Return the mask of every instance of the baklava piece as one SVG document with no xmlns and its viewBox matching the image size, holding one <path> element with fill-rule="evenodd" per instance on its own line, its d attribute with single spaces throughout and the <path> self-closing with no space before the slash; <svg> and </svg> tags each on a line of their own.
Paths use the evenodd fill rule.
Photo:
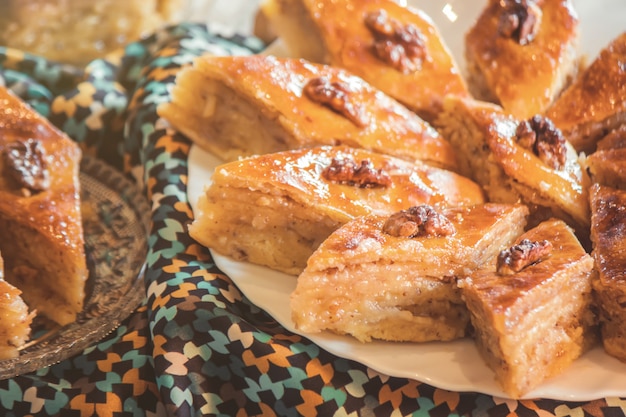
<svg viewBox="0 0 626 417">
<path fill-rule="evenodd" d="M 82 219 L 81 215 L 79 174 L 81 151 L 77 144 L 8 90 L 0 87 L 0 237 L 0 250 L 5 262 L 5 277 L 8 282 L 21 290 L 23 298 L 29 306 L 58 324 L 63 325 L 73 322 L 83 306 L 85 282 L 88 274 L 86 263 Z"/>
<path fill-rule="evenodd" d="M 585 159 L 585 163 L 589 170 L 591 178 L 593 182 L 619 189 L 626 189 L 626 148 L 621 149 L 616 149 L 597 151 Z"/>
<path fill-rule="evenodd" d="M 619 128 L 614 130 L 597 142 L 597 147 L 595 151 L 584 159 L 585 164 L 590 174 L 592 182 L 597 183 L 615 188 L 626 189 L 626 123 Z"/>
<path fill-rule="evenodd" d="M 596 150 L 626 149 L 626 124 L 622 124 L 621 126 L 611 131 L 600 139 L 597 143 Z"/>
<path fill-rule="evenodd" d="M 577 151 L 589 154 L 596 149 L 596 143 L 608 133 L 626 123 L 626 63 L 626 32 L 624 32 L 603 49 L 592 63 L 581 75 L 555 102 L 546 113 L 563 132 Z"/>
<path fill-rule="evenodd" d="M 530 206 L 531 212 L 530 224 L 534 225 L 551 217 L 561 218 L 577 230 L 582 240 L 587 235 L 590 222 L 588 197 L 589 177 L 582 167 L 576 152 L 550 120 L 541 116 L 535 116 L 527 120 L 519 120 L 506 112 L 496 105 L 471 99 L 461 99 L 450 97 L 445 101 L 443 114 L 437 123 L 443 133 L 459 151 L 459 172 L 473 179 L 483 186 L 489 201 L 514 203 L 522 202 Z"/>
<path fill-rule="evenodd" d="M 217 166 L 212 181 L 198 201 L 198 211 L 189 229 L 190 235 L 201 244 L 238 260 L 247 261 L 296 275 L 303 270 L 310 255 L 335 229 L 356 217 L 372 213 L 384 214 L 421 204 L 438 206 L 478 204 L 484 201 L 482 190 L 472 181 L 455 173 L 419 163 L 411 163 L 401 159 L 365 150 L 346 147 L 317 147 L 251 157 Z"/>
<path fill-rule="evenodd" d="M 27 341 L 30 335 L 31 331 L 30 327 L 34 314 L 29 312 L 29 309 L 21 297 L 21 291 L 4 280 L 4 269 L 3 260 L 0 256 L 0 360 L 17 357 L 19 354 L 19 348 L 23 346 Z"/>
<path fill-rule="evenodd" d="M 82 68 L 94 59 L 102 58 L 110 53 L 122 50 L 128 44 L 150 35 L 162 27 L 180 22 L 184 17 L 183 13 L 187 0 L 100 0 L 96 2 L 80 0 L 1 0 L 0 5 L 0 45 L 7 46 L 45 57 L 50 60 L 72 64 Z"/>
<path fill-rule="evenodd" d="M 441 108 L 442 97 L 449 94 L 468 96 L 467 86 L 455 61 L 432 19 L 421 10 L 404 6 L 393 0 L 350 0 L 338 2 L 333 0 L 266 0 L 261 6 L 273 24 L 275 31 L 293 56 L 344 68 L 359 76 L 404 104 L 427 121 L 432 121 Z"/>
<path fill-rule="evenodd" d="M 591 237 L 593 244 L 592 254 L 595 260 L 598 275 L 593 284 L 596 296 L 597 305 L 599 309 L 602 340 L 606 352 L 626 363 L 626 306 L 624 302 L 626 295 L 626 191 L 616 189 L 598 184 L 594 184 L 591 188 L 591 210 L 592 214 Z"/>
<path fill-rule="evenodd" d="M 467 336 L 469 328 L 469 314 L 456 283 L 457 277 L 471 272 L 495 256 L 523 233 L 528 209 L 521 205 L 488 204 L 464 208 L 455 208 L 440 210 L 425 205 L 417 206 L 388 215 L 374 215 L 362 217 L 348 223 L 332 234 L 310 257 L 306 268 L 298 278 L 296 288 L 289 299 L 295 327 L 304 333 L 315 333 L 326 330 L 341 334 L 348 334 L 365 343 L 373 339 L 420 342 L 451 340 Z"/>
<path fill-rule="evenodd" d="M 464 278 L 459 280 L 463 298 L 467 303 L 475 333 L 476 345 L 487 364 L 495 373 L 495 377 L 505 392 L 513 398 L 520 398 L 550 377 L 559 374 L 597 341 L 596 317 L 592 312 L 592 289 L 591 285 L 594 261 L 585 251 L 571 229 L 561 220 L 551 218 L 521 236 L 513 246 L 498 255 L 496 261 Z"/>
<path fill-rule="evenodd" d="M 465 52 L 468 71 L 468 86 L 475 98 L 496 103 L 518 118 L 525 119 L 545 111 L 548 107 L 577 74 L 579 64 L 577 51 L 579 40 L 579 22 L 571 0 L 489 0 L 487 6 L 465 36 Z"/>
<path fill-rule="evenodd" d="M 399 103 L 359 78 L 343 70 L 301 60 L 255 55 L 251 56 L 203 56 L 178 74 L 172 93 L 172 101 L 159 107 L 159 114 L 200 146 L 227 161 L 243 156 L 276 152 L 319 145 L 346 145 L 391 154 L 411 161 L 421 160 L 440 167 L 455 168 L 455 152 L 447 141 L 432 127 Z"/>
</svg>

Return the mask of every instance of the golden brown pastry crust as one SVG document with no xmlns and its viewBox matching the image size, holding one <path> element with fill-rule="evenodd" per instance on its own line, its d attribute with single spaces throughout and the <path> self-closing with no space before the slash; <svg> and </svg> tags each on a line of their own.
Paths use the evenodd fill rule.
<svg viewBox="0 0 626 417">
<path fill-rule="evenodd" d="M 622 124 L 619 128 L 613 130 L 597 142 L 597 146 L 595 151 L 584 159 L 584 164 L 589 172 L 592 182 L 620 189 L 626 189 L 626 124 Z"/>
<path fill-rule="evenodd" d="M 600 139 L 597 143 L 597 150 L 622 149 L 626 148 L 626 124 L 623 124 L 618 128 L 610 132 Z"/>
<path fill-rule="evenodd" d="M 601 139 L 607 132 L 626 124 L 626 69 L 626 31 L 613 40 L 601 51 L 597 57 L 547 111 L 546 114 L 564 133 L 577 151 L 589 153 L 595 150 L 597 141 Z"/>
<path fill-rule="evenodd" d="M 543 0 L 539 2 L 542 12 L 541 23 L 534 39 L 525 45 L 521 45 L 513 38 L 500 36 L 498 28 L 503 10 L 501 0 L 489 0 L 488 4 L 465 37 L 465 49 L 470 81 L 468 83 L 472 94 L 477 98 L 495 102 L 518 118 L 525 119 L 539 113 L 543 113 L 576 73 L 577 69 L 577 51 L 579 32 L 579 21 L 571 0 Z"/>
<path fill-rule="evenodd" d="M 294 274 L 300 273 L 314 249 L 336 228 L 355 217 L 373 213 L 389 213 L 415 205 L 428 204 L 440 207 L 477 204 L 485 201 L 481 188 L 470 180 L 455 173 L 419 163 L 411 163 L 404 160 L 373 152 L 344 146 L 340 147 L 321 147 L 255 156 L 221 165 L 215 169 L 211 183 L 199 201 L 199 212 L 189 229 L 191 236 L 204 245 L 235 258 L 265 265 Z M 383 170 L 389 181 L 387 186 L 362 187 L 327 179 L 323 173 L 333 160 L 369 161 L 375 170 Z M 256 210 L 250 210 L 251 205 L 256 206 Z"/>
<path fill-rule="evenodd" d="M 29 195 L 23 195 L 19 190 L 11 189 L 5 180 L 0 181 L 0 234 L 4 237 L 0 242 L 0 250 L 5 258 L 6 279 L 23 292 L 23 297 L 30 306 L 62 325 L 74 321 L 76 314 L 82 310 L 84 294 L 84 286 L 87 275 L 79 191 L 80 187 L 78 174 L 80 166 L 81 151 L 77 144 L 5 88 L 0 88 L 0 149 L 3 153 L 9 144 L 34 139 L 40 142 L 45 151 L 50 177 L 50 185 L 48 189 Z M 3 163 L 1 169 L 6 169 Z"/>
<path fill-rule="evenodd" d="M 626 280 L 624 274 L 626 267 L 626 191 L 598 184 L 594 184 L 591 188 L 590 195 L 592 218 L 591 231 L 591 237 L 593 244 L 593 254 L 598 275 L 594 283 L 594 288 L 600 313 L 600 320 L 604 347 L 607 353 L 621 360 L 626 362 L 626 309 L 623 302 L 626 298 Z"/>
<path fill-rule="evenodd" d="M 226 160 L 232 160 L 238 157 L 322 145 L 347 145 L 395 155 L 411 161 L 420 160 L 445 168 L 454 168 L 456 164 L 455 152 L 447 141 L 433 128 L 399 103 L 359 78 L 341 69 L 312 63 L 302 60 L 255 55 L 226 57 L 204 56 L 197 59 L 193 66 L 180 72 L 172 94 L 172 102 L 159 106 L 159 114 L 202 147 Z M 304 91 L 307 84 L 321 78 L 345 87 L 345 91 L 339 91 L 348 106 L 352 106 L 363 118 L 361 125 L 312 97 Z"/>
<path fill-rule="evenodd" d="M 449 94 L 468 96 L 466 84 L 454 59 L 431 18 L 419 9 L 403 7 L 393 0 L 349 0 L 340 2 L 329 0 L 276 0 L 265 4 L 264 8 L 269 17 L 275 22 L 277 32 L 282 39 L 299 57 L 344 68 L 357 75 L 401 102 L 428 121 L 432 121 L 440 109 L 442 98 Z M 379 58 L 374 51 L 375 36 L 365 23 L 366 15 L 384 10 L 389 19 L 395 19 L 401 26 L 412 25 L 420 30 L 423 36 L 427 58 L 423 60 L 418 70 L 403 73 Z"/>
<path fill-rule="evenodd" d="M 326 239 L 308 260 L 306 268 L 298 278 L 297 286 L 290 299 L 293 322 L 302 332 L 315 333 L 325 330 L 351 335 L 362 341 L 374 339 L 422 342 L 436 340 L 450 340 L 467 335 L 469 316 L 456 284 L 456 277 L 468 274 L 489 260 L 523 233 L 528 213 L 526 206 L 487 203 L 465 208 L 452 208 L 439 211 L 454 226 L 455 234 L 444 236 L 397 237 L 386 232 L 383 227 L 390 216 L 374 215 L 357 218 L 343 226 Z"/>
<path fill-rule="evenodd" d="M 514 274 L 504 275 L 495 272 L 495 262 L 471 274 L 468 278 L 458 281 L 471 314 L 471 318 L 476 334 L 476 340 L 480 353 L 496 374 L 496 378 L 506 393 L 515 398 L 521 397 L 546 379 L 561 372 L 595 342 L 595 318 L 591 312 L 592 298 L 591 282 L 593 271 L 593 259 L 585 251 L 571 229 L 561 220 L 553 219 L 544 222 L 519 237 L 516 243 L 520 243 L 524 238 L 533 242 L 550 241 L 552 249 L 548 256 Z"/>
<path fill-rule="evenodd" d="M 626 189 L 626 148 L 616 149 L 597 150 L 585 159 L 585 164 L 588 168 L 591 178 L 594 183 L 598 183 L 615 188 Z"/>
</svg>

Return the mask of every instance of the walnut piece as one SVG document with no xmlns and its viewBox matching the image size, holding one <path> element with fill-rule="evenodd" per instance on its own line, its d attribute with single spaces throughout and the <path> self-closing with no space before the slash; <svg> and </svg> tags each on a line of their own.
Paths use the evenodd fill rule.
<svg viewBox="0 0 626 417">
<path fill-rule="evenodd" d="M 368 120 L 362 108 L 351 100 L 351 92 L 349 87 L 346 83 L 338 82 L 331 82 L 327 77 L 318 77 L 308 81 L 303 90 L 307 97 L 313 101 L 326 106 L 345 117 L 358 127 L 363 127 L 368 124 Z"/>
<path fill-rule="evenodd" d="M 542 11 L 540 5 L 540 1 L 534 0 L 500 0 L 500 5 L 503 10 L 499 22 L 498 31 L 501 36 L 513 39 L 521 45 L 526 45 L 532 42 L 535 38 L 541 24 L 542 16 Z"/>
<path fill-rule="evenodd" d="M 364 21 L 365 25 L 374 36 L 373 50 L 377 57 L 402 73 L 407 74 L 420 70 L 424 61 L 428 59 L 425 37 L 419 28 L 412 24 L 403 25 L 400 21 L 390 18 L 385 10 L 380 10 L 375 12 L 371 12 L 366 15 Z"/>
<path fill-rule="evenodd" d="M 406 210 L 402 210 L 391 215 L 384 224 L 382 230 L 386 233 L 392 236 L 410 238 L 426 236 L 449 236 L 456 232 L 454 225 L 442 214 L 438 212 L 430 205 L 421 205 L 411 207 Z"/>
<path fill-rule="evenodd" d="M 516 273 L 528 266 L 536 263 L 549 255 L 552 250 L 552 243 L 546 240 L 540 241 L 531 241 L 528 239 L 524 239 L 520 243 L 500 252 L 497 259 L 497 273 L 503 275 L 511 275 Z"/>
<path fill-rule="evenodd" d="M 531 151 L 542 160 L 545 164 L 554 169 L 559 170 L 564 167 L 567 160 L 567 153 L 566 140 L 563 135 L 561 130 L 556 127 L 551 120 L 540 115 L 536 115 L 526 121 L 522 121 L 518 126 L 516 132 L 516 140 L 519 145 Z"/>
<path fill-rule="evenodd" d="M 341 159 L 337 158 L 333 158 L 330 164 L 322 173 L 323 177 L 330 181 L 355 186 L 363 188 L 388 187 L 391 183 L 391 177 L 382 169 L 377 170 L 369 160 L 362 160 L 358 165 L 352 157 L 345 157 Z"/>
<path fill-rule="evenodd" d="M 7 144 L 2 151 L 3 164 L 5 168 L 4 173 L 9 181 L 26 196 L 46 190 L 50 187 L 50 174 L 47 166 L 45 150 L 40 141 L 33 139 L 29 139 L 24 142 L 18 141 Z"/>
</svg>

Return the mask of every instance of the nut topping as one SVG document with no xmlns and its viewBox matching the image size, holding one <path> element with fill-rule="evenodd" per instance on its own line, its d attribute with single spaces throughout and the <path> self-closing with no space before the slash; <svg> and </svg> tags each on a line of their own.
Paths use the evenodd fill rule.
<svg viewBox="0 0 626 417">
<path fill-rule="evenodd" d="M 500 5 L 503 11 L 499 21 L 498 31 L 502 36 L 513 39 L 521 45 L 526 45 L 534 40 L 541 24 L 542 16 L 542 12 L 538 0 L 500 0 Z"/>
<path fill-rule="evenodd" d="M 380 59 L 399 71 L 405 74 L 418 71 L 422 68 L 422 63 L 427 60 L 426 41 L 424 36 L 418 27 L 412 24 L 403 25 L 400 21 L 390 18 L 385 10 L 379 10 L 379 11 L 368 13 L 365 17 L 364 21 L 365 25 L 374 36 L 374 42 L 373 47 L 375 55 Z"/>
<path fill-rule="evenodd" d="M 501 275 L 512 275 L 533 264 L 537 263 L 550 254 L 553 246 L 548 240 L 538 241 L 531 241 L 528 239 L 523 239 L 520 243 L 500 252 L 497 259 L 497 272 Z"/>
<path fill-rule="evenodd" d="M 414 206 L 406 210 L 402 210 L 391 215 L 383 225 L 383 232 L 396 237 L 400 237 L 411 238 L 423 236 L 449 236 L 456 232 L 454 225 L 450 222 L 448 218 L 438 212 L 431 205 Z"/>
<path fill-rule="evenodd" d="M 48 189 L 50 185 L 50 179 L 49 172 L 45 158 L 45 151 L 40 141 L 33 139 L 29 139 L 23 143 L 18 141 L 10 143 L 3 149 L 2 154 L 3 162 L 5 166 L 5 174 L 9 180 L 27 196 Z"/>
<path fill-rule="evenodd" d="M 558 170 L 563 168 L 567 160 L 567 151 L 565 139 L 560 129 L 555 126 L 551 120 L 540 115 L 537 115 L 526 121 L 521 122 L 518 126 L 516 132 L 517 143 L 521 146 L 532 151 L 537 156 L 547 165 L 552 168 Z"/>
<path fill-rule="evenodd" d="M 336 182 L 342 184 L 357 186 L 360 188 L 386 187 L 391 185 L 391 177 L 382 169 L 377 170 L 369 160 L 364 160 L 357 164 L 352 157 L 345 157 L 341 159 L 333 158 L 329 166 L 322 173 L 323 177 L 330 181 Z"/>
<path fill-rule="evenodd" d="M 338 82 L 331 82 L 327 77 L 318 77 L 310 80 L 305 86 L 303 90 L 307 97 L 313 101 L 326 106 L 347 118 L 358 127 L 365 127 L 368 123 L 367 118 L 362 108 L 350 100 L 351 96 L 349 87 L 346 83 Z"/>
</svg>

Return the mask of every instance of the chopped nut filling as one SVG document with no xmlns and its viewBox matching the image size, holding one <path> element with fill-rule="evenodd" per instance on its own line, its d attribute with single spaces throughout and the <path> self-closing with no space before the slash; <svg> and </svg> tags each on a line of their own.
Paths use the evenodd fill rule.
<svg viewBox="0 0 626 417">
<path fill-rule="evenodd" d="M 365 17 L 364 21 L 366 26 L 374 36 L 374 43 L 373 47 L 375 55 L 380 59 L 402 73 L 406 74 L 420 70 L 424 61 L 428 59 L 426 48 L 425 37 L 418 27 L 412 24 L 403 25 L 400 21 L 388 17 L 387 13 L 383 10 L 378 10 L 380 11 L 368 13 Z"/>
<path fill-rule="evenodd" d="M 362 160 L 359 165 L 351 158 L 346 157 L 341 159 L 333 158 L 329 166 L 322 173 L 323 177 L 330 181 L 349 185 L 358 186 L 361 188 L 386 187 L 391 185 L 391 177 L 382 169 L 377 170 L 369 160 Z"/>
<path fill-rule="evenodd" d="M 383 232 L 396 237 L 412 238 L 422 236 L 449 236 L 456 232 L 454 225 L 442 214 L 436 211 L 432 206 L 426 205 L 419 205 L 392 214 L 383 225 Z"/>
<path fill-rule="evenodd" d="M 40 141 L 33 139 L 29 139 L 23 143 L 18 141 L 7 144 L 2 152 L 3 162 L 5 166 L 5 174 L 10 182 L 14 183 L 16 188 L 21 189 L 22 193 L 26 196 L 48 189 L 50 185 L 50 177 L 45 156 L 45 151 Z"/>
<path fill-rule="evenodd" d="M 520 243 L 500 252 L 497 259 L 497 272 L 502 275 L 510 275 L 520 271 L 528 266 L 536 263 L 549 255 L 552 249 L 552 243 L 546 240 L 540 241 L 531 241 L 528 239 L 524 239 Z"/>
<path fill-rule="evenodd" d="M 542 17 L 542 13 L 539 0 L 501 0 L 499 5 L 504 9 L 500 18 L 498 30 L 500 35 L 509 38 L 513 39 L 521 45 L 526 45 L 533 41 L 536 36 L 541 24 Z"/>
<path fill-rule="evenodd" d="M 310 80 L 304 87 L 304 93 L 313 101 L 326 106 L 347 118 L 358 127 L 363 127 L 367 125 L 368 121 L 363 109 L 351 100 L 351 92 L 349 88 L 345 83 L 339 82 L 330 82 L 330 80 L 324 77 L 318 77 Z"/>
<path fill-rule="evenodd" d="M 526 121 L 521 122 L 518 126 L 516 132 L 517 143 L 521 146 L 532 151 L 537 156 L 547 165 L 554 169 L 562 169 L 565 165 L 567 158 L 567 151 L 565 139 L 560 129 L 555 126 L 551 120 L 540 115 L 537 115 Z"/>
</svg>

